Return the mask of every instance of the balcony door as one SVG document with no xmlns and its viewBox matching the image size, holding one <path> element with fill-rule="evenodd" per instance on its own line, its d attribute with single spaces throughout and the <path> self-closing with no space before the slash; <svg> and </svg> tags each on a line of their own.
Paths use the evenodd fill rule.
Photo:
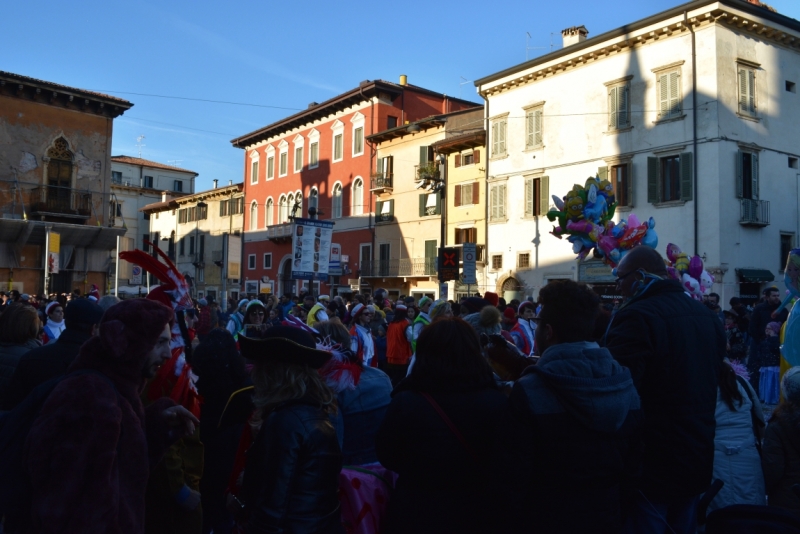
<svg viewBox="0 0 800 534">
<path fill-rule="evenodd" d="M 380 243 L 379 246 L 379 276 L 388 276 L 390 271 L 390 263 L 391 257 L 390 248 L 390 243 Z"/>
<path fill-rule="evenodd" d="M 437 259 L 438 255 L 437 248 L 437 240 L 425 240 L 425 260 L 424 275 L 432 275 L 437 273 Z"/>
<path fill-rule="evenodd" d="M 48 187 L 47 196 L 47 205 L 48 211 L 62 212 L 71 208 L 70 203 L 73 167 L 73 155 L 69 148 L 67 141 L 62 136 L 56 140 L 51 148 L 47 152 L 48 161 L 46 182 Z"/>
</svg>

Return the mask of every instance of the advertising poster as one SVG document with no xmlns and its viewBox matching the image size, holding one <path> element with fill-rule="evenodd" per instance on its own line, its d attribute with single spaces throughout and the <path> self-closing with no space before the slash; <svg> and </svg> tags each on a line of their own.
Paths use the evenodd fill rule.
<svg viewBox="0 0 800 534">
<path fill-rule="evenodd" d="M 327 281 L 329 272 L 332 233 L 334 222 L 309 219 L 294 218 L 292 248 L 293 255 L 292 268 L 292 279 L 318 280 Z"/>
<path fill-rule="evenodd" d="M 52 231 L 49 234 L 49 247 L 48 254 L 49 274 L 59 274 L 59 263 L 60 241 L 60 234 Z"/>
</svg>

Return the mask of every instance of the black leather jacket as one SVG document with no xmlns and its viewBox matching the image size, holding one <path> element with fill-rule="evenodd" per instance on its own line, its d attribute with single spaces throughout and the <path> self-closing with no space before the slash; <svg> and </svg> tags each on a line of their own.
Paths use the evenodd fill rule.
<svg viewBox="0 0 800 534">
<path fill-rule="evenodd" d="M 343 534 L 338 496 L 338 479 L 342 466 L 342 457 L 335 430 L 328 417 L 317 405 L 305 400 L 289 401 L 275 409 L 264 421 L 253 445 L 248 452 L 242 490 L 248 533 L 296 533 Z"/>
</svg>

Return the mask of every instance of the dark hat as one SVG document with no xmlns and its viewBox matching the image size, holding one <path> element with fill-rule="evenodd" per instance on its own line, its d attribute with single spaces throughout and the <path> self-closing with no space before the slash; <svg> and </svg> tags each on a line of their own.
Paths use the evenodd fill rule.
<svg viewBox="0 0 800 534">
<path fill-rule="evenodd" d="M 469 297 L 462 302 L 461 306 L 466 308 L 470 314 L 478 312 L 485 307 L 492 304 L 486 300 L 482 298 L 476 297 Z"/>
<path fill-rule="evenodd" d="M 741 304 L 741 299 L 738 297 L 732 297 L 729 302 L 730 305 L 733 306 Z"/>
<path fill-rule="evenodd" d="M 64 317 L 66 321 L 87 324 L 99 324 L 105 311 L 96 303 L 87 299 L 73 299 L 67 303 L 64 313 Z"/>
<path fill-rule="evenodd" d="M 322 367 L 331 358 L 331 353 L 317 348 L 316 342 L 311 334 L 302 329 L 290 326 L 278 325 L 267 329 L 262 338 L 250 338 L 242 335 L 238 338 L 241 353 L 243 357 L 256 361 L 267 361 L 274 359 L 293 364 L 305 364 L 315 369 Z"/>
</svg>

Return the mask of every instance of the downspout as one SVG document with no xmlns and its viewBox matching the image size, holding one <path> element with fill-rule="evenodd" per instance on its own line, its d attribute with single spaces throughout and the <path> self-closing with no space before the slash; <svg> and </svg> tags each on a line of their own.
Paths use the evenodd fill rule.
<svg viewBox="0 0 800 534">
<path fill-rule="evenodd" d="M 694 197 L 693 201 L 694 223 L 694 256 L 698 255 L 699 228 L 698 223 L 699 216 L 698 213 L 699 196 L 698 185 L 698 154 L 697 131 L 697 79 L 696 56 L 696 37 L 693 25 L 689 25 L 689 29 L 691 33 L 692 59 L 692 127 L 693 133 L 693 187 Z M 688 23 L 687 11 L 684 11 L 684 24 Z"/>
<path fill-rule="evenodd" d="M 373 261 L 376 243 L 376 224 L 373 224 L 372 201 L 372 193 L 369 191 L 369 201 L 368 226 L 371 236 L 371 250 L 373 257 L 369 259 Z M 370 142 L 371 147 L 370 151 L 369 170 L 367 177 L 364 180 L 366 187 L 366 182 L 369 178 L 371 186 L 371 176 L 375 154 L 371 143 Z M 374 99 L 370 98 L 371 103 L 370 122 L 370 135 L 374 134 Z M 360 248 L 360 246 L 358 251 L 359 263 L 359 269 L 363 272 L 363 268 Z M 363 102 L 364 97 L 363 92 L 363 87 L 360 87 L 360 95 Z"/>
<path fill-rule="evenodd" d="M 487 269 L 489 260 L 489 242 L 488 238 L 489 216 L 489 200 L 490 198 L 488 180 L 489 179 L 490 145 L 486 142 L 485 153 L 485 160 L 484 201 L 484 248 L 484 269 L 483 276 L 484 284 L 483 293 L 488 289 Z M 489 126 L 489 100 L 479 90 L 478 92 L 485 103 L 485 138 L 488 142 L 490 129 Z"/>
</svg>

